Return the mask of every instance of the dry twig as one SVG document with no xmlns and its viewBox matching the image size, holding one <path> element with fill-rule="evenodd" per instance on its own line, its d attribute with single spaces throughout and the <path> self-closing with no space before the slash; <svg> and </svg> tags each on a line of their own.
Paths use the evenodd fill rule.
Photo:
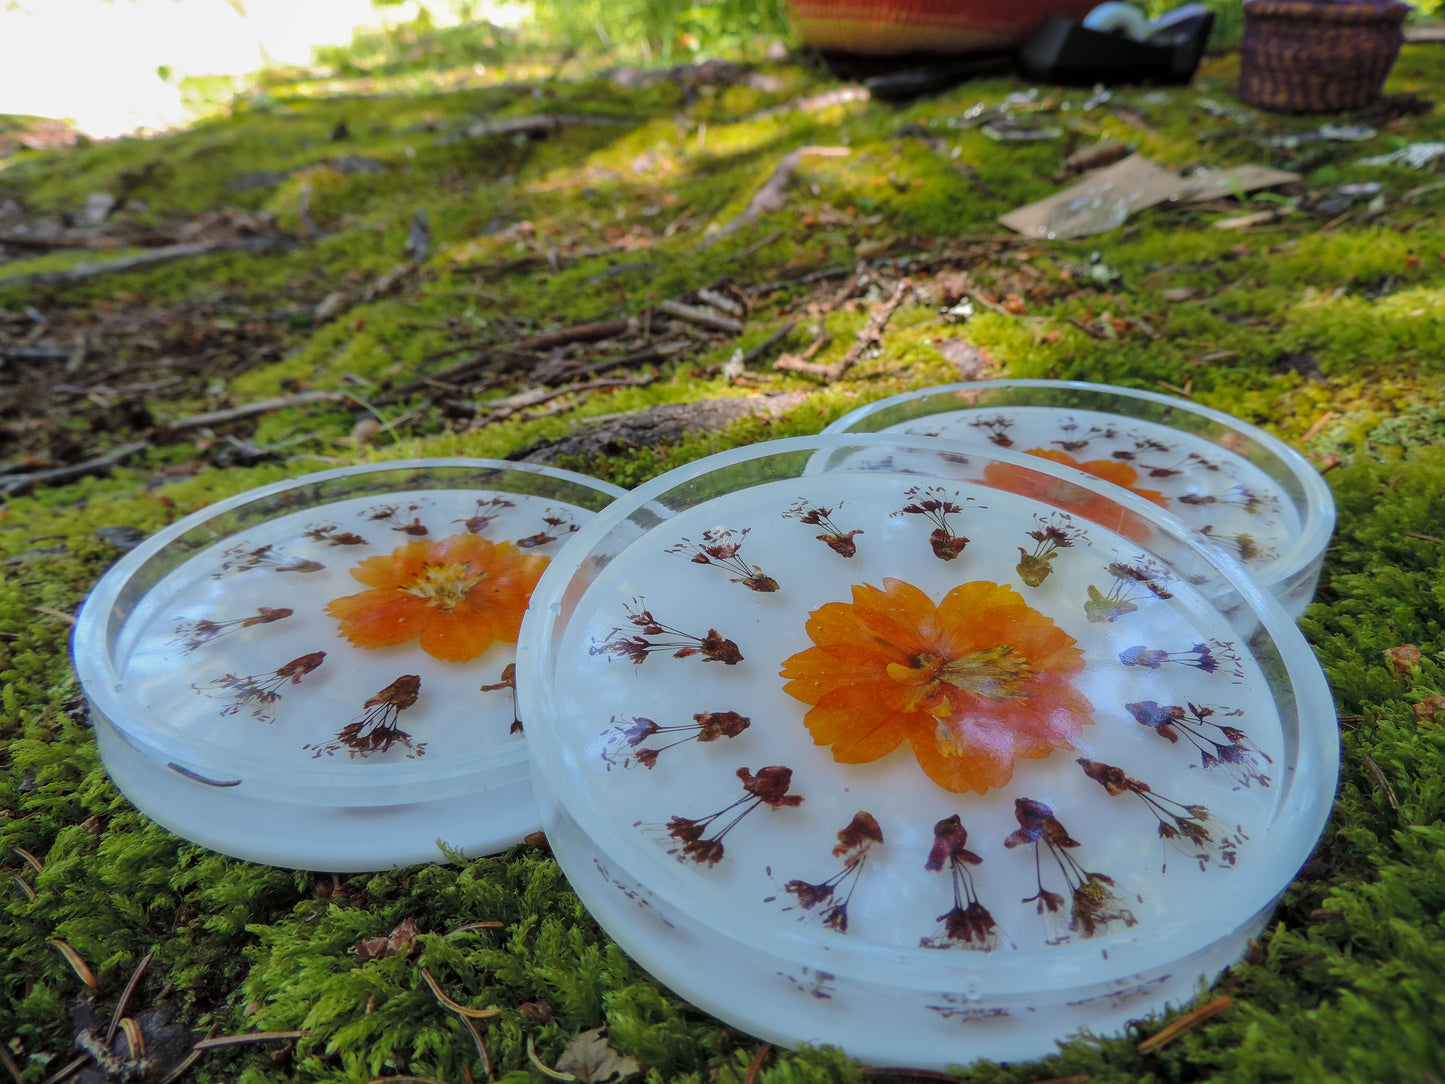
<svg viewBox="0 0 1445 1084">
<path fill-rule="evenodd" d="M 12 495 L 22 495 L 41 485 L 62 484 L 90 475 L 103 474 L 125 460 L 149 447 L 150 442 L 142 440 L 124 446 L 104 455 L 76 464 L 10 477 L 0 483 L 0 498 Z"/>
<path fill-rule="evenodd" d="M 292 239 L 283 237 L 254 237 L 239 240 L 206 244 L 180 244 L 164 246 L 105 263 L 82 263 L 65 270 L 24 274 L 0 279 L 0 286 L 10 287 L 24 285 L 66 285 L 103 275 L 132 270 L 139 267 L 148 267 L 181 259 L 242 251 L 272 251 L 293 247 L 295 243 Z"/>
<path fill-rule="evenodd" d="M 864 328 L 858 332 L 854 343 L 839 361 L 826 365 L 817 364 L 802 358 L 795 358 L 788 355 L 779 358 L 774 364 L 774 370 L 793 371 L 815 376 L 831 382 L 839 379 L 861 360 L 865 354 L 879 344 L 884 329 L 910 292 L 913 284 L 910 279 L 905 278 L 898 282 L 893 293 L 870 317 Z"/>
<path fill-rule="evenodd" d="M 1233 999 L 1227 996 L 1220 996 L 1185 1014 L 1149 1038 L 1140 1042 L 1136 1048 L 1139 1053 L 1149 1053 L 1169 1043 L 1182 1034 L 1208 1019 L 1232 1007 Z"/>
<path fill-rule="evenodd" d="M 192 415 L 171 421 L 165 426 L 170 432 L 230 422 L 278 410 L 324 402 L 345 402 L 353 398 L 349 393 L 338 391 L 309 391 Z"/>
<path fill-rule="evenodd" d="M 786 188 L 792 176 L 805 156 L 846 156 L 851 152 L 847 147 L 806 146 L 790 152 L 782 158 L 773 173 L 753 197 L 747 208 L 714 232 L 701 239 L 695 247 L 699 250 L 705 249 L 730 236 L 765 215 L 782 209 L 786 201 Z"/>
</svg>

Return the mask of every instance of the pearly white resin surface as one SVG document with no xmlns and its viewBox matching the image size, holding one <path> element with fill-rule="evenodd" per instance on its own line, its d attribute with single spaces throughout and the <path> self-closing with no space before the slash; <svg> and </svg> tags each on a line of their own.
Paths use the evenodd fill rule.
<svg viewBox="0 0 1445 1084">
<path fill-rule="evenodd" d="M 136 709 L 127 729 L 176 750 L 179 764 L 209 778 L 242 779 L 252 772 L 305 784 L 368 787 L 418 780 L 439 783 L 473 769 L 496 751 L 518 743 L 510 689 L 480 692 L 480 684 L 497 682 L 515 652 L 513 643 L 496 642 L 481 656 L 461 663 L 430 657 L 415 641 L 382 648 L 359 647 L 344 639 L 326 603 L 369 589 L 350 574 L 363 559 L 388 555 L 416 538 L 433 541 L 468 532 L 466 521 L 482 513 L 490 519 L 477 534 L 494 542 L 546 537 L 521 552 L 551 555 L 585 512 L 539 497 L 507 493 L 496 510 L 469 491 L 420 491 L 356 498 L 279 517 L 201 552 L 158 583 L 127 621 L 116 652 L 125 693 Z M 416 702 L 396 715 L 396 725 L 409 736 L 383 751 L 363 753 L 345 746 L 328 747 L 343 727 L 365 712 L 364 702 L 404 674 L 421 678 Z M 230 623 L 252 617 L 263 610 L 292 609 L 285 619 L 228 629 L 212 638 L 196 631 L 198 622 Z M 320 664 L 294 681 L 275 674 L 293 660 L 322 652 Z M 564 520 L 558 527 L 543 522 L 547 516 Z"/>
<path fill-rule="evenodd" d="M 940 414 L 887 427 L 881 432 L 959 440 L 1032 453 L 1036 449 L 1068 455 L 1088 473 L 1096 473 L 1095 462 L 1131 469 L 1136 475 L 1126 485 L 1228 550 L 1247 567 L 1257 569 L 1277 559 L 1300 530 L 1300 517 L 1284 488 L 1256 464 L 1216 442 L 1151 421 L 1122 419 L 1117 413 L 1033 406 L 1016 406 Z"/>
<path fill-rule="evenodd" d="M 593 818 L 627 826 L 655 881 L 785 933 L 913 950 L 939 936 L 939 917 L 953 905 L 950 875 L 924 870 L 937 822 L 957 813 L 980 863 L 971 870 L 979 897 L 998 925 L 989 947 L 941 941 L 938 948 L 1021 962 L 1097 956 L 1104 945 L 1190 923 L 1200 894 L 1223 889 L 1260 858 L 1247 840 L 1262 833 L 1274 815 L 1283 741 L 1270 687 L 1228 623 L 1186 584 L 1162 574 L 1170 601 L 1140 591 L 1136 610 L 1113 621 L 1088 621 L 1083 607 L 1091 585 L 1105 592 L 1116 584 L 1107 567 L 1114 561 L 1144 563 L 1137 543 L 1093 526 L 1053 561 L 1054 572 L 1036 589 L 1019 582 L 1017 547 L 1037 525 L 1038 504 L 1017 495 L 962 485 L 936 487 L 964 505 L 950 525 L 971 539 L 959 557 L 945 562 L 932 554 L 925 517 L 902 512 L 916 479 L 852 475 L 772 483 L 682 513 L 605 566 L 568 624 L 553 728 L 568 751 L 572 814 L 584 827 Z M 850 601 L 852 584 L 881 585 L 889 576 L 903 577 L 938 603 L 951 588 L 976 580 L 1007 584 L 1078 641 L 1086 667 L 1073 684 L 1096 709 L 1081 738 L 1043 759 L 1019 759 L 1009 784 L 984 794 L 949 792 L 925 775 L 906 742 L 874 764 L 841 764 L 813 741 L 803 719 L 808 707 L 784 692 L 779 666 L 811 645 L 804 623 L 824 603 Z M 1112 922 L 1089 938 L 1070 928 L 1068 908 L 1051 914 L 1020 900 L 1038 894 L 1034 848 L 1004 846 L 1015 829 L 1018 797 L 1045 802 L 1080 846 L 1068 849 L 1086 868 L 1109 876 L 1134 923 Z M 725 855 L 711 867 L 683 856 L 666 826 L 674 816 L 700 819 L 744 797 L 736 772 L 770 765 L 791 767 L 796 807 L 752 809 L 724 838 Z M 1112 796 L 1075 763 L 1080 756 L 1114 765 L 1164 798 L 1207 809 L 1238 843 L 1231 856 L 1161 840 L 1158 819 L 1135 793 Z M 1244 731 L 1256 750 L 1247 773 L 1204 764 L 1200 749 L 1186 739 L 1172 742 L 1131 715 L 1127 703 L 1210 705 L 1221 722 Z M 789 881 L 821 882 L 838 872 L 837 834 L 860 809 L 876 818 L 885 841 L 871 850 L 850 897 L 846 935 L 828 928 L 784 888 Z M 731 665 L 659 649 L 637 664 L 604 645 L 638 630 L 628 616 L 643 606 L 661 623 L 702 638 L 712 629 L 738 645 L 743 661 Z M 780 583 L 777 592 L 759 593 L 731 580 L 739 573 L 698 563 L 667 548 L 716 528 L 747 534 L 739 555 Z M 737 712 L 751 721 L 742 733 L 702 744 L 678 729 L 630 746 L 625 731 L 639 718 L 683 728 L 707 712 Z M 784 516 L 803 494 L 844 530 L 860 529 L 855 557 L 845 559 L 814 537 L 820 530 Z M 1179 662 L 1129 666 L 1119 656 L 1137 646 L 1179 653 Z M 1043 886 L 1068 896 L 1059 867 L 1045 848 Z M 1206 644 L 1220 668 L 1211 674 L 1190 663 L 1195 644 Z M 674 743 L 647 768 L 636 753 Z M 1199 725 L 1210 741 L 1220 737 L 1212 726 Z"/>
<path fill-rule="evenodd" d="M 429 460 L 337 469 L 258 489 L 197 513 L 155 535 L 106 574 L 82 610 L 75 638 L 75 665 L 91 704 L 102 759 L 118 787 L 141 809 L 180 835 L 231 855 L 272 864 L 326 870 L 366 870 L 442 858 L 444 848 L 483 854 L 516 842 L 539 825 L 528 782 L 528 756 L 510 674 L 516 645 L 499 637 L 475 658 L 454 661 L 432 656 L 417 638 L 377 648 L 347 638 L 327 605 L 372 589 L 352 573 L 368 560 L 386 566 L 399 549 L 479 538 L 551 561 L 576 530 L 621 490 L 570 472 L 477 460 Z"/>
<path fill-rule="evenodd" d="M 1060 479 L 1029 457 L 849 435 L 783 441 L 715 456 L 651 482 L 603 513 L 542 581 L 518 647 L 519 694 L 530 723 L 538 799 L 551 847 L 583 901 L 631 956 L 692 1003 L 770 1042 L 834 1044 L 870 1064 L 941 1068 L 982 1058 L 1040 1057 L 1081 1027 L 1102 1034 L 1191 997 L 1244 949 L 1319 833 L 1338 767 L 1327 688 L 1297 629 L 1231 565 L 1221 566 L 1175 522 L 1138 498 L 1111 498 L 1104 484 Z M 1075 642 L 1081 666 L 1058 666 L 1089 706 L 1078 736 L 1013 760 L 1011 777 L 982 792 L 945 787 L 926 771 L 907 738 L 867 763 L 844 763 L 808 729 L 809 703 L 785 689 L 814 643 L 809 616 L 892 579 L 906 581 L 936 605 L 956 589 L 976 602 L 1010 595 Z M 866 667 L 837 687 L 855 689 L 856 727 L 899 726 L 876 702 Z M 1023 552 L 1052 552 L 1046 576 L 1020 572 Z"/>
</svg>

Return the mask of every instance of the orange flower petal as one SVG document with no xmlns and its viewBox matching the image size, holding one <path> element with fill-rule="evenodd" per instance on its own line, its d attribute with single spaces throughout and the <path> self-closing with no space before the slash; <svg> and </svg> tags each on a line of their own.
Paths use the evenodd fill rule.
<svg viewBox="0 0 1445 1084">
<path fill-rule="evenodd" d="M 537 555 L 523 555 L 513 543 L 495 543 L 473 534 L 458 534 L 440 540 L 416 539 L 399 546 L 389 555 L 364 559 L 351 570 L 353 577 L 374 589 L 331 601 L 325 609 L 341 622 L 341 634 L 362 647 L 393 646 L 416 638 L 430 655 L 449 661 L 465 661 L 484 653 L 495 641 L 515 642 L 533 589 L 550 559 Z"/>
<path fill-rule="evenodd" d="M 413 583 L 425 568 L 435 544 L 431 540 L 415 539 L 397 548 L 389 555 L 379 555 L 364 559 L 351 569 L 352 577 L 370 588 L 401 588 Z"/>
<path fill-rule="evenodd" d="M 487 615 L 463 603 L 450 611 L 433 610 L 420 633 L 420 645 L 428 654 L 445 661 L 464 662 L 479 656 L 501 638 Z"/>
<path fill-rule="evenodd" d="M 935 782 L 951 792 L 975 791 L 982 794 L 989 789 L 1003 786 L 1011 779 L 1016 752 L 1011 742 L 987 735 L 972 733 L 966 746 L 956 739 L 942 738 L 949 733 L 947 723 L 931 719 L 927 725 L 918 727 L 910 737 L 911 747 L 925 773 Z"/>
<path fill-rule="evenodd" d="M 983 791 L 1007 783 L 1018 757 L 1043 757 L 1070 746 L 1091 720 L 1092 705 L 1068 683 L 1083 667 L 1083 655 L 1070 635 L 1032 607 L 1011 586 L 981 581 L 958 586 L 937 606 L 915 586 L 889 578 L 882 587 L 854 586 L 852 604 L 830 603 L 814 611 L 805 627 L 815 644 L 784 661 L 785 692 L 812 707 L 803 718 L 816 744 L 831 745 L 835 761 L 863 764 L 888 754 L 907 738 L 925 774 L 946 789 Z M 990 664 L 1000 668 L 987 687 L 1004 693 L 982 692 L 969 673 L 987 678 Z M 967 664 L 949 671 L 952 661 Z"/>
<path fill-rule="evenodd" d="M 385 589 L 376 589 L 330 601 L 326 607 L 327 612 L 340 620 L 340 634 L 360 647 L 373 648 L 391 646 L 407 642 L 417 636 L 432 611 L 424 600 L 401 591 Z"/>
<path fill-rule="evenodd" d="M 435 543 L 430 556 L 431 564 L 467 564 L 477 571 L 488 569 L 493 564 L 495 552 L 499 547 L 484 537 L 468 533 L 464 533 L 447 537 Z M 516 549 L 509 542 L 500 545 Z"/>
<path fill-rule="evenodd" d="M 909 721 L 890 714 L 871 713 L 860 726 L 857 709 L 818 706 L 808 712 L 804 720 L 816 745 L 831 745 L 834 759 L 842 763 L 867 763 L 881 758 L 894 750 L 908 734 Z"/>
</svg>

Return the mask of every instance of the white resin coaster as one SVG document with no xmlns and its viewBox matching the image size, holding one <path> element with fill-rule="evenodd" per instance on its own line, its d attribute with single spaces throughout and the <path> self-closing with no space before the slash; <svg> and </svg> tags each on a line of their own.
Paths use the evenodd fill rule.
<svg viewBox="0 0 1445 1084">
<path fill-rule="evenodd" d="M 1102 1033 L 1192 997 L 1241 953 L 1320 836 L 1334 794 L 1339 754 L 1331 697 L 1317 662 L 1286 614 L 1239 569 L 1144 499 L 1044 473 L 1049 464 L 1010 452 L 970 455 L 877 435 L 781 440 L 708 458 L 643 485 L 598 515 L 540 581 L 517 648 L 518 684 L 545 831 L 576 892 L 626 951 L 682 996 L 737 1027 L 778 1044 L 835 1044 L 866 1063 L 920 1067 L 1041 1057 L 1080 1028 Z"/>
<path fill-rule="evenodd" d="M 841 417 L 826 433 L 880 432 L 915 438 L 936 438 L 1040 456 L 1061 467 L 1062 476 L 1076 469 L 1145 497 L 1228 551 L 1297 619 L 1312 599 L 1336 516 L 1332 495 L 1315 467 L 1281 441 L 1231 416 L 1178 398 L 1104 385 L 1046 380 L 1004 380 L 939 386 L 884 399 Z"/>
<path fill-rule="evenodd" d="M 623 490 L 568 471 L 484 460 L 436 459 L 340 468 L 258 488 L 199 511 L 160 532 L 128 554 L 101 579 L 81 610 L 73 640 L 74 663 L 90 704 L 101 756 L 115 783 L 137 807 L 177 834 L 227 854 L 280 866 L 336 871 L 374 870 L 442 858 L 440 845 L 477 855 L 516 843 L 539 825 L 528 782 L 528 756 L 515 709 L 511 666 L 521 619 L 536 580 L 574 532 Z"/>
</svg>

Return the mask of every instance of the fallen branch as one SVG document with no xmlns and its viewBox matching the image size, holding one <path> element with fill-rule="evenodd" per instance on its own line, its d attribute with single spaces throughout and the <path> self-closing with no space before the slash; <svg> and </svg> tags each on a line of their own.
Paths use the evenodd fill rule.
<svg viewBox="0 0 1445 1084">
<path fill-rule="evenodd" d="M 23 285 L 60 285 L 78 282 L 106 274 L 128 271 L 189 258 L 244 251 L 259 252 L 291 248 L 296 244 L 292 239 L 280 237 L 257 237 L 233 241 L 205 244 L 176 244 L 149 250 L 130 256 L 100 264 L 82 263 L 66 270 L 47 272 L 37 272 L 0 279 L 0 288 Z"/>
<path fill-rule="evenodd" d="M 852 265 L 833 265 L 790 279 L 779 280 L 754 286 L 747 291 L 751 297 L 760 298 L 793 286 L 809 285 L 815 282 L 852 275 L 855 269 Z"/>
<path fill-rule="evenodd" d="M 447 407 L 472 413 L 477 416 L 469 428 L 474 429 L 493 422 L 504 420 L 527 408 L 538 406 L 570 394 L 579 394 L 602 389 L 625 387 L 642 387 L 651 383 L 657 378 L 650 376 L 635 378 L 624 378 L 600 379 L 578 384 L 571 384 L 555 388 L 536 388 L 510 396 L 483 402 L 471 402 L 448 401 Z"/>
<path fill-rule="evenodd" d="M 746 119 L 751 121 L 800 112 L 807 112 L 858 101 L 869 101 L 872 93 L 866 88 L 854 86 L 837 89 L 795 99 L 777 106 L 769 107 L 750 115 Z"/>
<path fill-rule="evenodd" d="M 746 209 L 711 234 L 701 239 L 696 246 L 696 250 L 702 250 L 735 233 L 765 215 L 782 209 L 786 201 L 786 187 L 804 156 L 822 156 L 839 157 L 849 155 L 850 149 L 843 147 L 806 146 L 790 152 L 782 158 L 773 173 L 753 197 Z"/>
<path fill-rule="evenodd" d="M 339 391 L 311 391 L 263 400 L 234 407 L 196 414 L 174 420 L 168 423 L 166 427 L 169 431 L 177 431 L 216 424 L 222 424 L 278 410 L 321 402 L 344 402 L 352 399 L 348 393 Z"/>
<path fill-rule="evenodd" d="M 589 362 L 578 362 L 550 368 L 545 362 L 534 369 L 530 377 L 538 383 L 556 386 L 572 380 L 585 374 L 598 374 L 616 369 L 666 360 L 673 355 L 685 350 L 693 345 L 690 340 L 680 339 L 655 344 L 644 349 L 615 357 Z"/>
<path fill-rule="evenodd" d="M 500 135 L 541 135 L 572 126 L 603 126 L 629 124 L 628 118 L 575 114 L 544 113 L 500 120 L 476 122 L 458 133 L 452 134 L 444 140 L 477 139 Z"/>
<path fill-rule="evenodd" d="M 62 484 L 87 476 L 106 473 L 129 457 L 149 447 L 149 442 L 142 440 L 124 446 L 102 456 L 76 464 L 17 476 L 0 481 L 0 498 L 27 493 L 38 486 Z"/>
<path fill-rule="evenodd" d="M 870 317 L 864 328 L 857 333 L 855 341 L 842 358 L 832 364 L 824 365 L 788 355 L 779 358 L 774 364 L 774 370 L 793 371 L 820 377 L 830 382 L 838 380 L 860 361 L 869 350 L 874 348 L 880 343 L 883 331 L 912 289 L 912 280 L 905 278 L 899 281 L 893 293 Z"/>
<path fill-rule="evenodd" d="M 731 317 L 670 299 L 659 302 L 656 307 L 658 311 L 690 323 L 710 329 L 734 335 L 741 334 L 744 325 L 739 321 Z"/>
<path fill-rule="evenodd" d="M 765 355 L 771 348 L 790 334 L 796 326 L 797 321 L 795 317 L 789 317 L 763 341 L 744 353 L 735 354 L 736 362 L 731 359 L 708 367 L 705 371 L 708 375 L 714 375 L 725 370 L 742 371 Z"/>
<path fill-rule="evenodd" d="M 634 326 L 630 319 L 618 319 L 577 325 L 551 332 L 501 343 L 472 343 L 484 352 L 427 375 L 408 382 L 392 390 L 382 401 L 390 401 L 433 384 L 471 375 L 491 362 L 490 352 L 522 353 L 553 348 L 578 342 L 600 341 L 626 332 Z M 439 357 L 468 348 L 467 343 L 432 356 Z"/>
<path fill-rule="evenodd" d="M 618 455 L 628 450 L 674 444 L 690 433 L 719 431 L 744 417 L 778 417 L 797 407 L 807 397 L 799 392 L 770 397 L 749 396 L 665 404 L 625 413 L 584 419 L 584 423 L 563 437 L 543 440 L 510 453 L 505 458 L 516 461 L 550 464 L 569 459 Z"/>
<path fill-rule="evenodd" d="M 723 263 L 731 263 L 746 259 L 779 240 L 785 235 L 783 230 L 775 230 L 756 242 L 724 258 Z"/>
</svg>

